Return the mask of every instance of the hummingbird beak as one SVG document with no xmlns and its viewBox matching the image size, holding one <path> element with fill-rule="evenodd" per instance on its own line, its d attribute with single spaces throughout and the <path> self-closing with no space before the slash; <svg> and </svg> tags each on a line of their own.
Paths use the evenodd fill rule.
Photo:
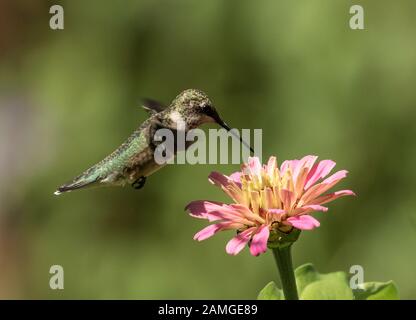
<svg viewBox="0 0 416 320">
<path fill-rule="evenodd" d="M 225 129 L 229 132 L 236 138 L 245 146 L 250 149 L 250 150 L 254 155 L 254 151 L 252 147 L 247 143 L 243 140 L 241 136 L 237 134 L 233 131 L 231 131 L 232 128 L 226 123 L 221 119 L 217 112 L 216 112 L 210 116 L 215 120 L 216 123 Z"/>
</svg>

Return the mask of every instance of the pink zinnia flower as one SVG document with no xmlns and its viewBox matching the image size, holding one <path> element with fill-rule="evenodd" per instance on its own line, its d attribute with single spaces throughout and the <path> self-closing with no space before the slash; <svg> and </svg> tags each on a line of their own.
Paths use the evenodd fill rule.
<svg viewBox="0 0 416 320">
<path fill-rule="evenodd" d="M 355 194 L 350 190 L 343 190 L 331 193 L 325 193 L 334 186 L 347 175 L 347 170 L 341 170 L 324 179 L 335 166 L 335 162 L 328 160 L 323 160 L 315 164 L 317 157 L 309 155 L 299 160 L 288 160 L 283 162 L 279 170 L 275 156 L 271 157 L 266 165 L 262 165 L 257 157 L 250 157 L 247 164 L 243 164 L 241 172 L 236 172 L 228 176 L 213 171 L 209 177 L 209 181 L 222 189 L 235 202 L 231 204 L 202 200 L 190 202 L 186 208 L 193 217 L 205 219 L 214 223 L 195 234 L 194 239 L 200 241 L 207 239 L 219 231 L 234 229 L 239 233 L 226 244 L 226 253 L 236 255 L 249 243 L 250 251 L 252 255 L 256 256 L 266 251 L 270 233 L 276 230 L 287 233 L 294 228 L 302 230 L 310 230 L 321 225 L 310 213 L 317 211 L 327 212 L 328 208 L 322 205 L 340 197 Z"/>
</svg>

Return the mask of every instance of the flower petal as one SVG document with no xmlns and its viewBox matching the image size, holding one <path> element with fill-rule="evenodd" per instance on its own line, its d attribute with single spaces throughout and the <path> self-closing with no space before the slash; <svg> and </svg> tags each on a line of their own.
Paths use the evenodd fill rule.
<svg viewBox="0 0 416 320">
<path fill-rule="evenodd" d="M 308 155 L 301 159 L 301 161 L 303 164 L 303 166 L 308 168 L 310 172 L 314 164 L 318 158 L 318 156 L 312 155 Z"/>
<path fill-rule="evenodd" d="M 297 195 L 300 196 L 303 192 L 305 186 L 306 180 L 313 165 L 316 161 L 318 157 L 313 155 L 310 155 L 303 157 L 299 162 L 293 173 L 293 178 L 295 186 L 295 190 Z"/>
<path fill-rule="evenodd" d="M 302 207 L 305 209 L 309 209 L 313 211 L 320 211 L 324 212 L 328 211 L 328 208 L 320 205 L 306 205 Z"/>
<path fill-rule="evenodd" d="M 347 176 L 348 171 L 346 170 L 340 170 L 329 177 L 320 183 L 312 186 L 312 187 L 307 190 L 301 198 L 300 202 L 300 205 L 312 203 L 314 203 L 315 198 L 316 198 L 330 189 L 334 186 L 341 180 Z"/>
<path fill-rule="evenodd" d="M 258 256 L 258 255 L 267 251 L 267 242 L 269 237 L 269 233 L 270 233 L 268 225 L 263 225 L 258 229 L 256 234 L 252 237 L 252 240 L 250 246 L 250 253 L 254 256 Z"/>
<path fill-rule="evenodd" d="M 198 241 L 202 241 L 212 236 L 217 232 L 221 230 L 221 224 L 213 224 L 206 227 L 195 234 L 193 239 Z"/>
<path fill-rule="evenodd" d="M 285 160 L 281 165 L 280 172 L 282 177 L 283 176 L 284 176 L 288 170 L 290 170 L 293 177 L 294 172 L 295 172 L 299 165 L 301 165 L 301 161 L 297 159 L 293 159 L 295 160 Z"/>
<path fill-rule="evenodd" d="M 209 181 L 215 185 L 221 187 L 221 186 L 226 187 L 231 183 L 230 179 L 227 176 L 215 171 L 213 172 L 211 172 L 208 178 Z"/>
<path fill-rule="evenodd" d="M 237 255 L 244 247 L 247 244 L 251 237 L 251 234 L 257 229 L 254 227 L 245 230 L 238 234 L 229 241 L 226 246 L 226 252 L 231 255 Z"/>
<path fill-rule="evenodd" d="M 264 224 L 264 220 L 260 217 L 257 216 L 258 219 L 253 219 L 253 217 L 246 214 L 245 215 L 246 211 L 241 210 L 240 206 L 246 208 L 242 205 L 238 206 L 228 205 L 222 203 L 218 203 L 207 201 L 201 200 L 203 201 L 194 201 L 189 204 L 186 208 L 191 216 L 198 218 L 206 219 L 211 222 L 221 220 L 237 223 L 242 225 L 240 226 L 246 225 L 251 226 L 257 221 Z M 250 209 L 245 209 L 248 211 Z"/>
<path fill-rule="evenodd" d="M 198 241 L 202 241 L 211 237 L 216 233 L 219 231 L 233 229 L 238 229 L 242 227 L 243 227 L 243 225 L 238 223 L 228 222 L 220 222 L 222 223 L 218 223 L 210 225 L 201 230 L 195 234 L 193 239 Z"/>
<path fill-rule="evenodd" d="M 241 174 L 243 174 L 239 171 L 237 172 L 235 172 L 231 174 L 228 178 L 238 185 L 240 188 L 241 186 Z"/>
<path fill-rule="evenodd" d="M 252 223 L 247 223 L 245 224 L 251 225 L 256 223 L 257 222 L 264 225 L 265 221 L 260 215 L 255 214 L 248 208 L 244 205 L 238 204 L 231 204 L 230 207 L 236 211 L 243 217 L 244 217 Z"/>
<path fill-rule="evenodd" d="M 196 218 L 207 219 L 211 222 L 219 219 L 217 215 L 213 215 L 209 213 L 213 211 L 218 211 L 223 209 L 226 208 L 226 205 L 222 203 L 218 202 L 202 200 L 197 200 L 189 203 L 185 208 L 185 210 L 189 212 L 190 215 Z"/>
<path fill-rule="evenodd" d="M 284 176 L 287 170 L 290 166 L 291 160 L 286 160 L 284 161 L 283 161 L 280 167 L 280 172 L 281 176 Z"/>
<path fill-rule="evenodd" d="M 355 196 L 356 194 L 351 190 L 341 190 L 339 191 L 321 196 L 310 202 L 313 204 L 324 204 L 332 201 L 338 198 L 345 196 Z"/>
<path fill-rule="evenodd" d="M 299 207 L 292 211 L 290 215 L 293 216 L 303 215 L 316 211 L 327 212 L 328 210 L 328 208 L 320 205 L 312 204 L 314 205 L 307 205 L 300 207 Z"/>
<path fill-rule="evenodd" d="M 288 210 L 290 210 L 295 202 L 296 200 L 295 194 L 289 190 L 283 189 L 281 190 L 280 191 L 280 197 L 283 205 L 283 209 Z"/>
<path fill-rule="evenodd" d="M 277 167 L 277 162 L 276 157 L 272 156 L 271 156 L 268 161 L 267 165 L 266 166 L 266 172 L 270 179 L 272 179 L 274 175 L 275 171 Z"/>
<path fill-rule="evenodd" d="M 325 184 L 331 184 L 339 181 L 347 176 L 348 172 L 347 170 L 340 170 L 329 177 L 322 182 Z"/>
<path fill-rule="evenodd" d="M 261 204 L 260 200 L 261 200 L 259 193 L 259 191 L 251 191 L 250 195 L 251 201 L 251 208 L 253 212 L 254 213 L 258 215 L 259 215 L 259 209 Z"/>
<path fill-rule="evenodd" d="M 270 187 L 267 187 L 261 191 L 262 205 L 263 209 L 276 208 L 277 206 L 277 202 L 275 198 L 274 197 L 273 192 Z"/>
<path fill-rule="evenodd" d="M 309 189 L 312 185 L 316 183 L 319 179 L 323 178 L 328 175 L 330 171 L 334 168 L 336 164 L 334 161 L 330 160 L 321 160 L 317 165 L 313 166 L 308 175 L 305 185 L 305 190 Z"/>
<path fill-rule="evenodd" d="M 251 174 L 257 176 L 260 180 L 261 176 L 262 166 L 258 157 L 249 157 L 248 160 L 248 166 L 250 170 Z"/>
<path fill-rule="evenodd" d="M 319 221 L 309 215 L 299 215 L 301 216 L 296 216 L 288 218 L 286 221 L 287 222 L 294 227 L 301 230 L 311 230 L 315 228 L 315 227 L 319 227 L 320 225 Z"/>
<path fill-rule="evenodd" d="M 272 214 L 280 215 L 286 213 L 286 211 L 281 209 L 269 209 L 268 212 Z"/>
<path fill-rule="evenodd" d="M 218 172 L 211 172 L 211 173 L 208 178 L 209 181 L 215 185 L 221 187 L 222 190 L 235 201 L 235 202 L 240 203 L 244 202 L 244 195 L 241 189 L 241 184 L 238 185 L 238 184 L 234 182 L 231 178 Z"/>
</svg>

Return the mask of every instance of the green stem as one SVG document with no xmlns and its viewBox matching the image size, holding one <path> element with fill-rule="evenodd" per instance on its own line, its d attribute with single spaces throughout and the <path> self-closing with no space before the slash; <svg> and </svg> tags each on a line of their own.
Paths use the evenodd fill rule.
<svg viewBox="0 0 416 320">
<path fill-rule="evenodd" d="M 292 263 L 291 250 L 291 244 L 286 246 L 273 248 L 273 252 L 280 276 L 284 294 L 286 300 L 299 300 L 297 290 L 294 272 Z"/>
</svg>

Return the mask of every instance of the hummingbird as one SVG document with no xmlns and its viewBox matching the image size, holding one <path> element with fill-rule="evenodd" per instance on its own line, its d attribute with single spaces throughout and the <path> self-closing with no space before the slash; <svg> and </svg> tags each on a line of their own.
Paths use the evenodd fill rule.
<svg viewBox="0 0 416 320">
<path fill-rule="evenodd" d="M 134 131 L 132 135 L 114 151 L 102 160 L 74 178 L 71 182 L 61 185 L 54 194 L 58 195 L 62 193 L 84 188 L 98 186 L 123 186 L 129 184 L 136 189 L 141 189 L 144 185 L 148 176 L 164 166 L 156 162 L 154 156 L 157 147 L 161 142 L 154 137 L 158 129 L 169 129 L 173 132 L 177 131 L 179 122 L 186 124 L 182 129 L 186 132 L 207 123 L 216 123 L 228 131 L 237 138 L 254 153 L 253 149 L 239 136 L 232 131 L 228 124 L 222 120 L 208 96 L 202 91 L 195 89 L 187 89 L 179 94 L 168 107 L 152 99 L 143 99 L 143 108 L 149 113 L 149 117 Z M 178 151 L 175 146 L 174 154 Z"/>
</svg>

